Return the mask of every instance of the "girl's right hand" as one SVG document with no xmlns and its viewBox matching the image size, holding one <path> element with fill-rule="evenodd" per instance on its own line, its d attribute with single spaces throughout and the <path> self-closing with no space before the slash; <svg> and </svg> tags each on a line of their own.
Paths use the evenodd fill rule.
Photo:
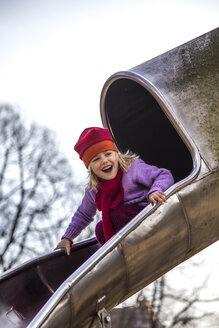
<svg viewBox="0 0 219 328">
<path fill-rule="evenodd" d="M 63 238 L 57 245 L 55 249 L 55 250 L 58 249 L 63 249 L 63 247 L 66 251 L 67 255 L 70 255 L 71 241 L 69 239 L 65 238 Z"/>
</svg>

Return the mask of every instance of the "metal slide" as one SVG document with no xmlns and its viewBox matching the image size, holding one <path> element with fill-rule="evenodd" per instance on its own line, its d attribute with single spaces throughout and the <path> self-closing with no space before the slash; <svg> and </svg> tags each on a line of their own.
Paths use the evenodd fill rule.
<svg viewBox="0 0 219 328">
<path fill-rule="evenodd" d="M 109 128 L 116 144 L 121 151 L 129 149 L 139 154 L 147 163 L 170 169 L 175 179 L 175 184 L 167 190 L 168 202 L 164 205 L 148 206 L 127 225 L 102 247 L 93 239 L 74 245 L 70 257 L 66 256 L 62 250 L 55 251 L 7 272 L 0 277 L 0 328 L 24 327 L 33 328 L 86 328 L 91 327 L 98 315 L 104 319 L 108 311 L 176 266 L 218 240 L 219 234 L 219 181 L 218 177 L 219 155 L 219 128 L 218 124 L 219 100 L 218 94 L 219 78 L 219 27 L 193 40 L 127 71 L 115 73 L 108 79 L 103 87 L 100 103 L 103 125 Z"/>
</svg>

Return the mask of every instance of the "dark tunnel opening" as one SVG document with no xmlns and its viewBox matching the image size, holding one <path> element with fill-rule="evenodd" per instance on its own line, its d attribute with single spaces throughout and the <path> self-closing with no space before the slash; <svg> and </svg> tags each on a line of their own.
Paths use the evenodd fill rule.
<svg viewBox="0 0 219 328">
<path fill-rule="evenodd" d="M 132 80 L 126 78 L 122 78 L 113 82 L 109 87 L 106 94 L 104 107 L 106 119 L 118 149 L 123 152 L 130 150 L 140 156 L 148 164 L 169 169 L 172 173 L 176 182 L 186 178 L 191 172 L 193 168 L 193 162 L 191 154 L 189 150 L 164 112 L 157 101 L 148 90 L 138 83 Z"/>
</svg>

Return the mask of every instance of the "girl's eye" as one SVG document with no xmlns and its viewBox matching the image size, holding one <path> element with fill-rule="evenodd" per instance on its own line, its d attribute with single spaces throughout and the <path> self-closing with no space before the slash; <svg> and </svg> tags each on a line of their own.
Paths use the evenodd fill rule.
<svg viewBox="0 0 219 328">
<path fill-rule="evenodd" d="M 100 158 L 97 157 L 93 159 L 92 162 L 94 162 L 98 160 Z"/>
<path fill-rule="evenodd" d="M 104 155 L 108 156 L 111 155 L 111 152 L 108 152 Z"/>
</svg>

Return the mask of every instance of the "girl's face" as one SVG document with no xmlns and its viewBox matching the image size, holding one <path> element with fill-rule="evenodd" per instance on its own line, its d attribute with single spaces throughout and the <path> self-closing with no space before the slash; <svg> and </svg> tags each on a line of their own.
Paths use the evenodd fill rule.
<svg viewBox="0 0 219 328">
<path fill-rule="evenodd" d="M 101 179 L 106 180 L 111 180 L 115 178 L 117 174 L 119 165 L 118 162 L 118 153 L 112 150 L 108 150 L 100 153 L 95 156 L 91 161 L 89 165 L 95 175 Z"/>
</svg>

